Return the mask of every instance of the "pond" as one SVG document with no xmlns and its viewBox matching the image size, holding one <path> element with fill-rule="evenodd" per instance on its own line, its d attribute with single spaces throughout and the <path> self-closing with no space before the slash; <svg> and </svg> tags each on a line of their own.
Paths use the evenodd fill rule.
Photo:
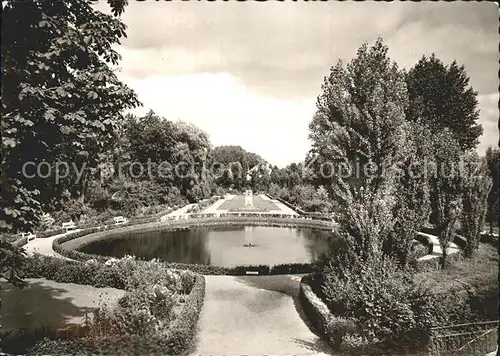
<svg viewBox="0 0 500 356">
<path fill-rule="evenodd" d="M 116 257 L 131 255 L 144 259 L 151 259 L 156 258 L 168 262 L 188 263 L 230 267 L 241 265 L 273 265 L 287 263 L 307 263 L 316 260 L 328 250 L 328 241 L 333 236 L 331 231 L 314 229 L 248 226 L 236 227 L 232 226 L 224 228 L 198 228 L 182 231 L 170 231 L 166 230 L 124 233 L 117 237 L 112 237 L 94 242 L 78 249 L 82 252 Z M 243 246 L 249 244 L 255 245 L 251 247 Z"/>
</svg>

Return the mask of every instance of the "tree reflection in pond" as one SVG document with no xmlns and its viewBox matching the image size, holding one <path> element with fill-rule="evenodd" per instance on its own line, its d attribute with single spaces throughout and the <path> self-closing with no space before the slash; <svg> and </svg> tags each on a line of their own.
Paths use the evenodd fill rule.
<svg viewBox="0 0 500 356">
<path fill-rule="evenodd" d="M 273 265 L 283 263 L 306 263 L 316 260 L 329 249 L 327 240 L 332 238 L 331 231 L 300 228 L 254 227 L 231 227 L 224 228 L 199 228 L 182 231 L 158 231 L 139 233 L 128 233 L 105 240 L 98 241 L 81 248 L 82 252 L 118 257 L 133 255 L 139 258 L 146 259 L 156 258 L 169 262 L 191 263 L 229 267 L 240 265 L 256 265 L 260 264 Z M 246 248 L 242 246 L 250 240 L 256 247 Z"/>
</svg>

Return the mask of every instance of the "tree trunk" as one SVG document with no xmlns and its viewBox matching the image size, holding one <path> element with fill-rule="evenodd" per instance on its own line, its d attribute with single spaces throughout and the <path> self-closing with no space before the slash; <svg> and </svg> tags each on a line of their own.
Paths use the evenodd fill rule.
<svg viewBox="0 0 500 356">
<path fill-rule="evenodd" d="M 87 183 L 87 173 L 85 169 L 84 172 L 82 174 L 82 183 L 80 195 L 79 200 L 82 202 L 80 203 L 84 203 L 85 198 L 85 194 Z"/>
<path fill-rule="evenodd" d="M 444 269 L 446 267 L 447 253 L 447 248 L 442 248 L 442 252 L 441 261 L 440 260 L 441 264 L 441 268 Z"/>
</svg>

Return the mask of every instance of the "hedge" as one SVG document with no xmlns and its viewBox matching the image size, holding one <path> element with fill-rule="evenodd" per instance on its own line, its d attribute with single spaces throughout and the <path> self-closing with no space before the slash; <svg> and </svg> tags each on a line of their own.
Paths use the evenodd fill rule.
<svg viewBox="0 0 500 356">
<path fill-rule="evenodd" d="M 45 256 L 36 254 L 31 258 L 27 259 L 27 267 L 24 273 L 24 278 L 44 278 L 62 283 L 72 283 L 97 287 L 109 287 L 119 289 L 125 289 L 125 279 L 119 269 L 111 268 L 102 264 L 92 264 L 58 258 L 59 257 Z"/>
<path fill-rule="evenodd" d="M 58 228 L 44 231 L 38 232 L 36 234 L 37 238 L 45 238 L 50 237 L 56 235 L 62 234 L 66 232 L 66 229 L 64 229 L 61 227 L 62 228 Z"/>
<path fill-rule="evenodd" d="M 21 247 L 27 244 L 28 242 L 28 241 L 27 237 L 21 237 L 13 242 L 12 245 L 16 247 Z"/>
<path fill-rule="evenodd" d="M 196 328 L 201 310 L 203 305 L 205 293 L 205 278 L 202 276 L 197 276 L 196 280 L 191 292 L 187 298 L 181 314 L 175 321 L 171 329 L 173 332 L 167 340 L 166 347 L 162 350 L 162 354 L 179 355 L 185 353 L 190 347 L 197 329 Z"/>
<path fill-rule="evenodd" d="M 312 324 L 316 331 L 324 336 L 328 336 L 329 324 L 333 316 L 324 302 L 318 297 L 309 284 L 312 275 L 307 275 L 301 278 L 299 289 L 299 300 L 306 316 Z"/>
</svg>

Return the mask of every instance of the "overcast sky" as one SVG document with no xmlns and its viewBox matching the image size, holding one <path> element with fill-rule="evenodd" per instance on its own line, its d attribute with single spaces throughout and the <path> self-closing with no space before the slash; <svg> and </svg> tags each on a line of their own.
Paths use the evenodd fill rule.
<svg viewBox="0 0 500 356">
<path fill-rule="evenodd" d="M 240 145 L 279 166 L 303 159 L 310 146 L 308 139 L 308 125 L 314 113 L 316 97 L 320 94 L 323 79 L 339 58 L 348 61 L 355 56 L 357 48 L 366 40 L 372 45 L 379 35 L 389 47 L 389 56 L 402 67 L 410 68 L 424 54 L 434 53 L 447 64 L 455 59 L 466 67 L 473 87 L 479 94 L 480 122 L 485 130 L 478 151 L 482 154 L 489 145 L 498 145 L 498 8 L 494 3 L 462 2 L 451 3 L 437 2 L 296 2 L 157 2 L 149 0 L 141 2 L 130 0 L 123 19 L 128 28 L 127 37 L 118 49 L 122 56 L 120 79 L 136 91 L 144 106 L 135 112 L 141 114 L 151 109 L 168 119 L 192 122 L 207 132 L 213 145 Z M 107 6 L 102 0 L 96 7 L 107 12 Z"/>
</svg>

